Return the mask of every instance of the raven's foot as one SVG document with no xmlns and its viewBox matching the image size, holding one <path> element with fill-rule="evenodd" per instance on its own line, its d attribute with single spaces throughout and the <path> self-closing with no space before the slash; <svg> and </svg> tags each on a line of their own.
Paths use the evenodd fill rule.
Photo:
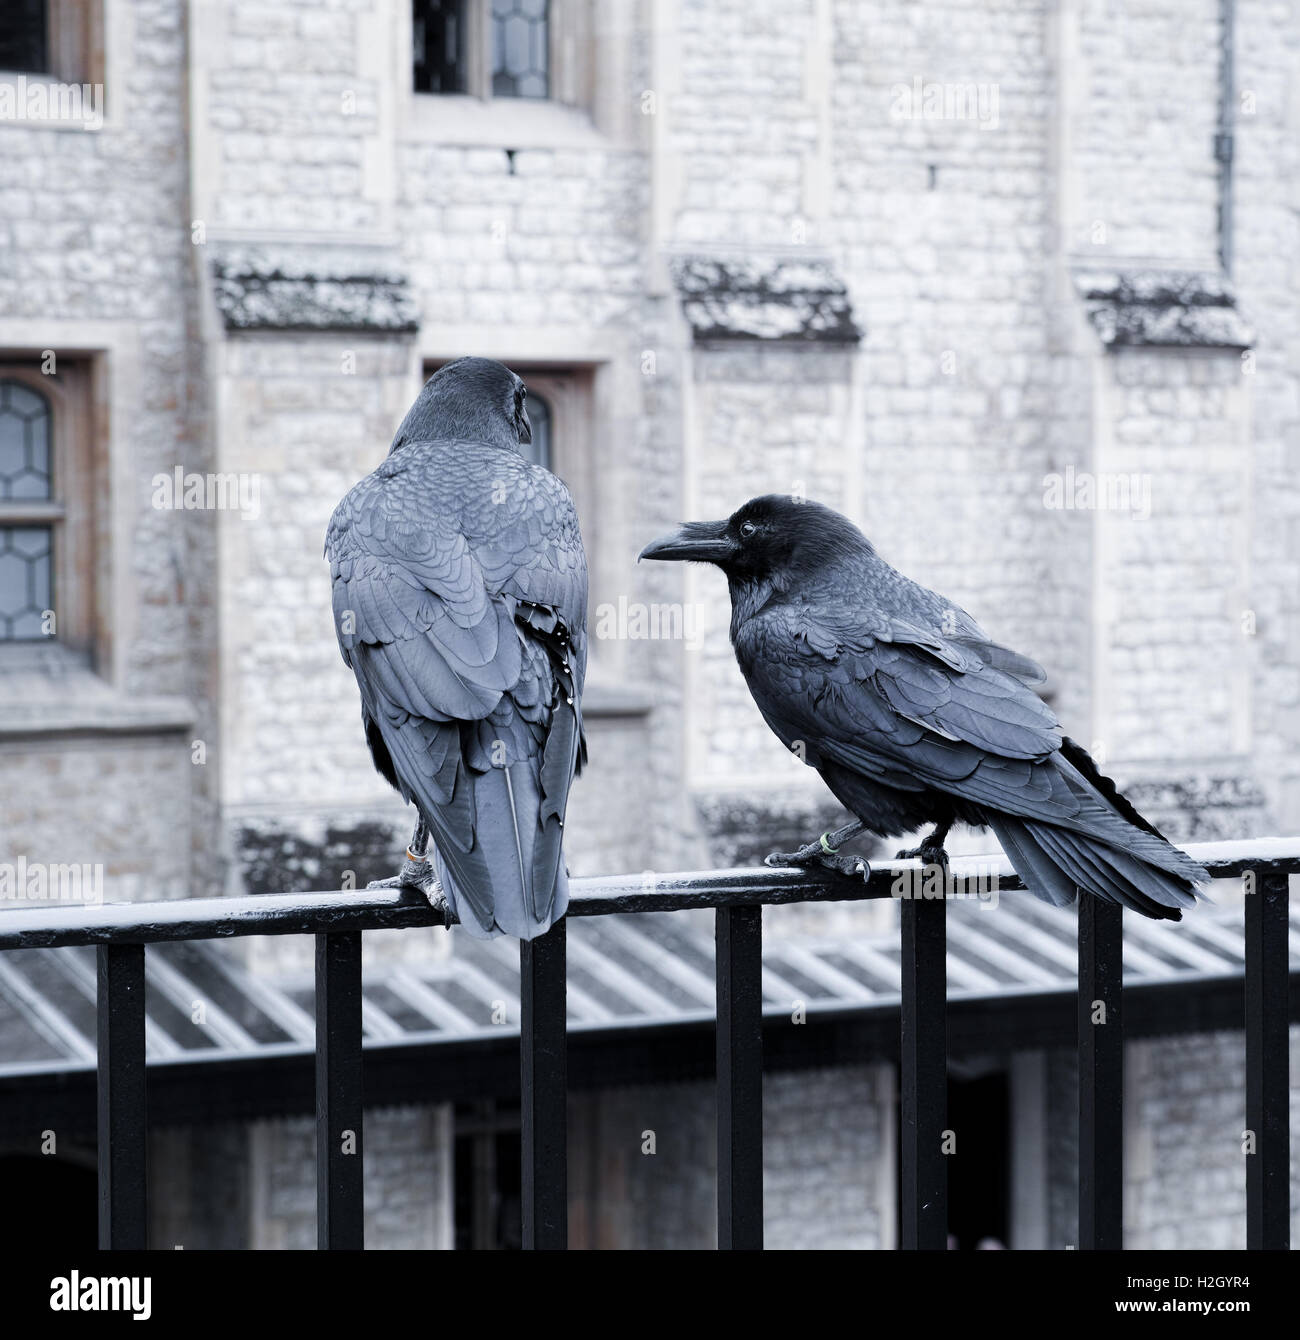
<svg viewBox="0 0 1300 1340">
<path fill-rule="evenodd" d="M 807 868 L 817 865 L 845 876 L 869 880 L 871 872 L 869 863 L 860 856 L 839 853 L 838 849 L 831 846 L 828 840 L 831 835 L 824 835 L 817 840 L 804 845 L 795 852 L 785 853 L 775 852 L 768 855 L 764 862 L 768 867 L 782 867 Z"/>
<path fill-rule="evenodd" d="M 924 867 L 939 866 L 946 876 L 949 872 L 949 857 L 943 846 L 923 842 L 917 847 L 898 851 L 895 859 L 899 860 L 912 859 L 919 859 Z"/>
<path fill-rule="evenodd" d="M 441 899 L 441 888 L 434 874 L 432 864 L 426 858 L 413 858 L 408 854 L 401 870 L 397 875 L 383 880 L 372 881 L 367 884 L 367 889 L 393 888 L 414 888 L 423 892 L 433 900 L 435 893 Z"/>
</svg>

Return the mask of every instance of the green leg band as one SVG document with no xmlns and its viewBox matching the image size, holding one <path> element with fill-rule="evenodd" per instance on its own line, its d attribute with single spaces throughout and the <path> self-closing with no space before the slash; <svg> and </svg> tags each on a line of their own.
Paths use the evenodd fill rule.
<svg viewBox="0 0 1300 1340">
<path fill-rule="evenodd" d="M 828 854 L 837 854 L 839 849 L 830 846 L 827 840 L 829 835 L 824 833 L 820 837 L 819 842 L 824 852 Z"/>
</svg>

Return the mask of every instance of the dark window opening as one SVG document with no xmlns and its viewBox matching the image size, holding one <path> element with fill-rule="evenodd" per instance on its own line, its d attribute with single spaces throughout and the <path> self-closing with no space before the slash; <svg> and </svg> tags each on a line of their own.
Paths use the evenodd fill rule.
<svg viewBox="0 0 1300 1340">
<path fill-rule="evenodd" d="M 6 1213 L 0 1219 L 0 1251 L 10 1261 L 15 1253 L 29 1252 L 34 1244 L 54 1248 L 70 1259 L 94 1252 L 98 1245 L 98 1201 L 97 1176 L 93 1166 L 83 1166 L 53 1155 L 9 1155 L 0 1157 L 0 1184 L 4 1185 Z"/>
<path fill-rule="evenodd" d="M 28 73 L 48 73 L 48 49 L 46 11 L 46 0 L 0 0 L 0 70 Z"/>
<path fill-rule="evenodd" d="M 946 1156 L 949 1250 L 1006 1249 L 1011 1228 L 1010 1083 L 1008 1071 L 1001 1070 L 972 1077 L 948 1074 L 946 1130 L 953 1133 L 954 1151 Z M 897 1168 L 895 1212 L 901 1222 L 901 1168 Z M 895 1136 L 901 1140 L 900 1110 L 895 1107 Z"/>
<path fill-rule="evenodd" d="M 467 0 L 413 0 L 414 86 L 416 92 L 443 94 L 465 93 L 468 89 L 469 58 L 466 17 Z"/>
<path fill-rule="evenodd" d="M 455 1246 L 458 1250 L 477 1249 L 519 1250 L 522 1245 L 521 1210 L 521 1147 L 519 1106 L 488 1101 L 459 1105 L 455 1109 L 454 1171 L 454 1224 Z"/>
<path fill-rule="evenodd" d="M 1008 1073 L 1001 1071 L 966 1079 L 948 1076 L 948 1128 L 955 1133 L 955 1152 L 948 1158 L 949 1226 L 950 1247 L 963 1250 L 1009 1246 L 1011 1174 L 1010 1165 L 1010 1090 Z"/>
<path fill-rule="evenodd" d="M 545 99 L 549 93 L 549 0 L 492 0 L 491 10 L 492 30 L 492 92 L 494 96 Z"/>
</svg>

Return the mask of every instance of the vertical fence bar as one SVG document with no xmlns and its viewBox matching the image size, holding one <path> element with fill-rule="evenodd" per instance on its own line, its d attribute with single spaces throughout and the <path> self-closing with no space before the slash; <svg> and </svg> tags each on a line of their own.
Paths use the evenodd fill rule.
<svg viewBox="0 0 1300 1340">
<path fill-rule="evenodd" d="M 1078 1000 L 1079 1140 L 1078 1157 L 1079 1247 L 1085 1250 L 1117 1250 L 1123 1247 L 1123 1086 L 1124 1040 L 1122 1016 L 1122 905 L 1080 893 L 1078 920 Z"/>
<path fill-rule="evenodd" d="M 1247 1163 L 1247 1248 L 1257 1250 L 1287 1250 L 1290 1242 L 1289 1020 L 1288 875 L 1266 874 L 1245 898 L 1245 999 L 1247 1126 L 1255 1142 Z"/>
<path fill-rule="evenodd" d="M 145 1034 L 145 950 L 143 944 L 116 944 L 97 947 L 97 1110 L 99 1210 L 99 1242 L 101 1249 L 144 1250 L 147 1245 L 147 1116 Z"/>
<path fill-rule="evenodd" d="M 361 932 L 316 935 L 315 978 L 317 1205 L 318 1246 L 319 1250 L 362 1249 L 364 1240 L 363 1164 L 362 1021 Z"/>
<path fill-rule="evenodd" d="M 946 1014 L 946 900 L 915 897 L 901 900 L 902 991 L 901 996 L 901 1105 L 900 1156 L 901 1190 L 900 1245 L 909 1250 L 947 1250 L 947 1165 L 943 1147 L 947 1093 Z"/>
<path fill-rule="evenodd" d="M 566 1023 L 566 922 L 562 919 L 541 937 L 520 944 L 521 1050 L 522 1236 L 524 1249 L 566 1249 L 568 1244 L 567 1203 L 567 1046 Z"/>
<path fill-rule="evenodd" d="M 762 994 L 762 907 L 720 907 L 716 912 L 716 1030 L 718 1247 L 723 1250 L 759 1250 L 763 1244 Z"/>
</svg>

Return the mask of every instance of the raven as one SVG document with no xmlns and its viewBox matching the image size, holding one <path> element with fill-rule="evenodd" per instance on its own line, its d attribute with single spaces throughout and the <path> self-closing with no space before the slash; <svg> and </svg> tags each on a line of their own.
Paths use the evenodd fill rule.
<svg viewBox="0 0 1300 1340">
<path fill-rule="evenodd" d="M 847 873 L 870 873 L 864 861 L 837 853 L 840 844 L 864 830 L 888 838 L 933 825 L 917 849 L 897 853 L 947 867 L 944 842 L 955 821 L 992 829 L 1027 888 L 1056 905 L 1070 905 L 1079 889 L 1158 919 L 1178 920 L 1209 874 L 1170 843 L 1123 797 L 1082 747 L 1064 735 L 1051 709 L 1028 687 L 1046 678 L 1037 663 L 990 640 L 969 614 L 894 570 L 849 519 L 813 501 L 773 495 L 752 499 L 724 521 L 689 523 L 644 548 L 641 558 L 711 562 L 727 576 L 732 609 L 730 636 L 743 675 L 762 716 L 777 736 L 819 772 L 830 791 L 859 820 L 789 853 L 772 853 L 768 865 L 821 865 Z"/>
<path fill-rule="evenodd" d="M 384 462 L 344 497 L 329 522 L 324 551 L 331 564 L 334 618 L 342 657 L 358 681 L 365 735 L 376 768 L 418 811 L 418 821 L 401 874 L 371 886 L 415 886 L 429 893 L 434 871 L 449 909 L 476 938 L 504 933 L 531 940 L 565 913 L 568 897 L 561 836 L 569 788 L 586 755 L 580 708 L 586 661 L 587 567 L 574 504 L 563 482 L 518 452 L 531 438 L 523 380 L 498 361 L 462 357 L 430 377 L 399 428 Z M 432 833 L 433 869 L 424 857 Z"/>
</svg>

